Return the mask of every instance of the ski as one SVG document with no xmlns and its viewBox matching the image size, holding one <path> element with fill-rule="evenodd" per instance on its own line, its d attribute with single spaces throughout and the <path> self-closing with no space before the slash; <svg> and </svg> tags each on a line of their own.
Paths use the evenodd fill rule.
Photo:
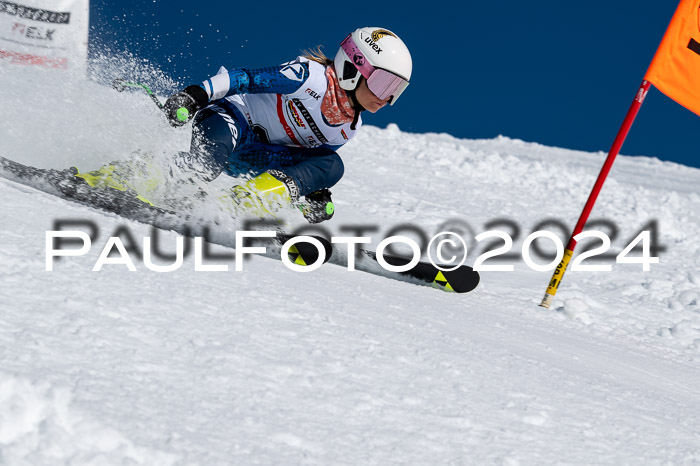
<svg viewBox="0 0 700 466">
<path fill-rule="evenodd" d="M 458 293 L 465 293 L 474 290 L 478 285 L 480 281 L 480 274 L 468 265 L 462 265 L 451 271 L 452 266 L 442 265 L 439 268 L 429 262 L 421 261 L 411 269 L 405 272 L 394 272 L 404 277 L 408 277 L 443 290 Z M 402 266 L 409 263 L 410 259 L 402 257 L 385 254 L 382 256 L 386 262 L 393 266 Z M 372 251 L 362 250 L 363 254 L 375 262 L 377 261 L 376 253 Z"/>
<path fill-rule="evenodd" d="M 124 217 L 151 224 L 161 216 L 161 220 L 166 220 L 170 217 L 177 218 L 176 213 L 149 204 L 138 199 L 135 193 L 113 189 L 94 189 L 75 175 L 78 171 L 74 168 L 60 170 L 39 168 L 22 164 L 0 156 L 0 170 L 5 178 L 37 189 L 41 191 L 119 215 Z"/>
<path fill-rule="evenodd" d="M 376 252 L 357 247 L 354 263 L 357 270 L 390 278 L 436 288 L 446 292 L 466 293 L 475 289 L 480 281 L 479 273 L 469 266 L 461 265 L 456 268 L 445 265 L 437 266 L 425 261 L 420 261 L 408 271 L 398 272 L 386 270 L 378 261 Z M 347 250 L 341 247 L 334 250 L 331 263 L 346 267 L 348 266 Z M 382 256 L 385 262 L 392 266 L 404 266 L 410 262 L 409 258 L 384 253 Z"/>
<path fill-rule="evenodd" d="M 184 236 L 195 236 L 203 230 L 205 241 L 231 247 L 223 241 L 214 241 L 208 238 L 206 228 L 192 228 L 192 218 L 184 217 L 176 212 L 151 205 L 138 199 L 136 193 L 109 188 L 101 189 L 91 187 L 81 179 L 75 176 L 77 172 L 74 168 L 61 170 L 39 168 L 22 164 L 0 156 L 0 172 L 5 178 L 50 194 L 94 208 L 116 214 L 122 217 L 167 230 L 172 230 Z M 288 256 L 291 262 L 302 266 L 315 263 L 319 257 L 318 249 L 309 242 L 299 241 L 289 249 Z M 279 258 L 279 253 L 283 244 L 295 237 L 277 229 L 277 235 L 270 241 L 274 247 L 266 256 Z M 325 250 L 324 263 L 328 262 L 332 254 L 332 244 L 322 236 L 308 235 L 319 241 Z"/>
<path fill-rule="evenodd" d="M 22 164 L 0 156 L 0 175 L 8 179 L 53 195 L 162 229 L 176 232 L 184 236 L 196 236 L 198 231 L 207 231 L 205 226 L 196 227 L 196 219 L 149 204 L 139 199 L 137 193 L 110 188 L 102 189 L 91 187 L 80 178 L 75 176 L 78 171 L 74 168 L 60 170 L 38 168 Z M 479 284 L 479 274 L 470 267 L 463 265 L 453 270 L 446 267 L 438 267 L 428 262 L 420 262 L 410 270 L 403 272 L 392 272 L 384 269 L 378 264 L 376 252 L 360 249 L 359 259 L 356 263 L 357 269 L 377 275 L 435 287 L 445 291 L 464 293 L 471 291 Z M 303 266 L 315 263 L 319 257 L 319 252 L 316 246 L 308 242 L 300 241 L 288 249 L 288 257 L 292 263 Z M 319 241 L 325 251 L 324 263 L 329 262 L 338 265 L 347 265 L 347 258 L 334 249 L 330 241 L 322 236 L 307 235 Z M 271 249 L 264 256 L 278 258 L 282 247 L 290 239 L 301 235 L 290 235 L 276 227 L 277 235 L 270 239 Z M 384 253 L 383 257 L 389 265 L 399 266 L 407 264 L 409 259 Z M 231 247 L 231 241 L 219 239 L 209 239 L 205 233 L 205 241 Z"/>
</svg>

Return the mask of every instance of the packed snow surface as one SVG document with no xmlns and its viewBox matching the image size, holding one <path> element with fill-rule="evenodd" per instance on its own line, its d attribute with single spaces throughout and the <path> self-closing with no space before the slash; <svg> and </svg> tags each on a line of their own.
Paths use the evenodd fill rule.
<svg viewBox="0 0 700 466">
<path fill-rule="evenodd" d="M 473 236 L 496 228 L 514 237 L 513 258 L 488 265 L 514 265 L 513 272 L 482 272 L 482 284 L 472 293 L 459 295 L 328 264 L 309 274 L 290 271 L 277 259 L 255 256 L 237 273 L 232 260 L 222 259 L 229 271 L 196 272 L 191 254 L 176 272 L 153 273 L 135 256 L 135 273 L 122 264 L 107 264 L 98 272 L 91 271 L 109 237 L 121 228 L 142 248 L 143 237 L 154 235 L 151 227 L 64 200 L 0 178 L 0 465 L 115 464 L 492 464 L 515 465 L 570 464 L 700 464 L 700 170 L 644 157 L 619 156 L 592 215 L 612 238 L 612 260 L 585 262 L 612 264 L 612 272 L 568 272 L 550 311 L 537 307 L 552 273 L 535 271 L 522 260 L 521 243 L 543 220 L 554 220 L 573 227 L 606 155 L 580 152 L 509 139 L 463 140 L 444 134 L 409 134 L 392 125 L 384 129 L 367 126 L 340 151 L 347 173 L 333 191 L 338 214 L 326 226 L 336 236 L 348 236 L 348 226 L 375 226 L 374 245 L 398 225 L 412 224 L 430 235 L 447 228 L 461 233 L 470 247 L 467 263 L 472 264 L 485 248 Z M 120 94 L 94 81 L 69 81 L 47 72 L 1 69 L 4 118 L 0 131 L 0 156 L 41 167 L 94 169 L 107 162 L 148 154 L 173 154 L 188 147 L 190 128 L 171 129 L 149 100 L 137 92 Z M 56 259 L 53 272 L 46 272 L 45 236 L 56 220 L 92 221 L 100 230 L 87 256 Z M 644 273 L 640 264 L 615 264 L 614 256 L 655 221 L 659 262 Z M 160 231 L 160 247 L 174 253 L 177 233 Z M 569 234 L 550 223 L 545 227 L 566 241 Z M 293 227 L 304 224 L 300 216 L 288 216 Z M 215 245 L 214 254 L 232 253 L 230 248 Z M 546 252 L 552 242 L 539 240 Z M 383 111 L 411 111 L 400 106 Z"/>
</svg>

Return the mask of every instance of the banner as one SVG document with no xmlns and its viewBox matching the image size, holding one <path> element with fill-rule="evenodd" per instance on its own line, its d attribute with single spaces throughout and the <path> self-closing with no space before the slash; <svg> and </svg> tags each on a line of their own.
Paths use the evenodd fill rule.
<svg viewBox="0 0 700 466">
<path fill-rule="evenodd" d="M 87 62 L 88 29 L 89 23 L 89 0 L 0 0 L 0 65 L 6 63 L 64 69 L 84 70 Z"/>
<path fill-rule="evenodd" d="M 666 95 L 693 112 L 700 115 L 700 0 L 681 0 L 658 49 L 646 74 L 645 78 Z"/>
</svg>

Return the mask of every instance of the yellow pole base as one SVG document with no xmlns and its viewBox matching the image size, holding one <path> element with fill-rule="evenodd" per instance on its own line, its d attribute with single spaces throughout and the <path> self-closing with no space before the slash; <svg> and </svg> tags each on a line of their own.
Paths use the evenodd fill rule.
<svg viewBox="0 0 700 466">
<path fill-rule="evenodd" d="M 573 255 L 573 250 L 566 249 L 563 257 L 560 263 L 555 270 L 551 279 L 548 287 L 540 305 L 542 307 L 549 309 L 553 303 L 554 297 L 563 278 L 564 274 Z"/>
</svg>

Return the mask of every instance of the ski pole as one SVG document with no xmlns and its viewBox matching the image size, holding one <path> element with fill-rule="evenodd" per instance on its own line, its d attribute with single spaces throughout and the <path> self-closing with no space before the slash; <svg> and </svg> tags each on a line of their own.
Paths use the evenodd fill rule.
<svg viewBox="0 0 700 466">
<path fill-rule="evenodd" d="M 112 83 L 113 88 L 119 92 L 123 92 L 128 87 L 143 89 L 160 110 L 164 112 L 166 111 L 164 106 L 150 88 L 146 84 L 135 82 L 131 82 L 121 78 L 117 78 Z M 176 115 L 179 121 L 186 122 L 188 121 L 190 115 L 188 109 L 184 107 L 181 107 L 176 110 Z"/>
</svg>

